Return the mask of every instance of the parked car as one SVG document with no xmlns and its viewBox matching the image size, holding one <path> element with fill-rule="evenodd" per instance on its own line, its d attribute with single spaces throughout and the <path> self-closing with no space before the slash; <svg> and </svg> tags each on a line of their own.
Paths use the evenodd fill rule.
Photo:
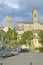
<svg viewBox="0 0 43 65">
<path fill-rule="evenodd" d="M 6 50 L 5 54 L 6 55 L 1 57 L 11 57 L 12 56 L 10 51 Z"/>
<path fill-rule="evenodd" d="M 21 48 L 21 52 L 29 52 L 29 46 L 25 45 L 22 45 Z"/>
<path fill-rule="evenodd" d="M 14 56 L 19 54 L 18 50 L 16 49 L 9 49 L 11 55 Z"/>
<path fill-rule="evenodd" d="M 17 48 L 17 49 L 20 54 L 22 49 L 21 48 Z"/>
<path fill-rule="evenodd" d="M 18 55 L 19 53 L 17 49 L 14 49 L 15 55 Z"/>
<path fill-rule="evenodd" d="M 2 56 L 3 52 L 4 51 L 0 50 L 0 58 Z"/>
<path fill-rule="evenodd" d="M 5 56 L 5 50 L 1 50 L 0 52 L 0 56 L 1 58 L 4 54 Z"/>
<path fill-rule="evenodd" d="M 11 53 L 9 51 L 5 50 L 1 50 L 0 55 L 2 57 L 10 57 L 11 55 Z"/>
<path fill-rule="evenodd" d="M 24 50 L 22 47 L 21 52 L 29 52 L 29 49 L 25 48 Z"/>
<path fill-rule="evenodd" d="M 19 51 L 17 49 L 16 47 L 16 49 L 12 49 L 2 50 L 0 52 L 0 56 L 6 58 L 4 57 L 9 57 L 14 56 L 19 54 Z"/>
</svg>

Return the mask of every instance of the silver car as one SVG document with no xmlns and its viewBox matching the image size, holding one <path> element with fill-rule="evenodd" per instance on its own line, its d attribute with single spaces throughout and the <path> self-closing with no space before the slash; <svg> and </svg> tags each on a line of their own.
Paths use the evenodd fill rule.
<svg viewBox="0 0 43 65">
<path fill-rule="evenodd" d="M 19 53 L 17 49 L 11 49 L 9 50 L 12 56 L 18 55 Z"/>
</svg>

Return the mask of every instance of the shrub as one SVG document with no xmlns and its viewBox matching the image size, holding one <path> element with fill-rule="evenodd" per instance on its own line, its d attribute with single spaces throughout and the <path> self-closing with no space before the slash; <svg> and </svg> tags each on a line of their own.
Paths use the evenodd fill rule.
<svg viewBox="0 0 43 65">
<path fill-rule="evenodd" d="M 43 47 L 38 47 L 40 48 L 35 48 L 35 50 L 39 50 L 39 52 L 43 52 Z"/>
</svg>

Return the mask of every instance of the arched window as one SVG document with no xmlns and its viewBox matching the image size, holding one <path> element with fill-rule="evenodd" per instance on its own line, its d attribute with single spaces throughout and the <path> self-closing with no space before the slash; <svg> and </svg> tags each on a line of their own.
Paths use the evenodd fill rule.
<svg viewBox="0 0 43 65">
<path fill-rule="evenodd" d="M 34 16 L 36 17 L 36 13 Z"/>
</svg>

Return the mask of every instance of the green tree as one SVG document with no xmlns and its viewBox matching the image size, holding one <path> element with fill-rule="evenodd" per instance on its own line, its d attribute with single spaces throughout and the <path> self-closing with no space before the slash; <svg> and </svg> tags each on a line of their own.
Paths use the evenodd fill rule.
<svg viewBox="0 0 43 65">
<path fill-rule="evenodd" d="M 24 32 L 24 34 L 22 36 L 22 38 L 26 41 L 27 39 L 28 43 L 31 43 L 32 38 L 33 40 L 33 35 L 32 31 L 28 31 Z"/>
<path fill-rule="evenodd" d="M 12 28 L 12 39 L 17 40 L 17 33 L 15 29 L 13 30 Z"/>
<path fill-rule="evenodd" d="M 27 42 L 25 41 L 28 41 L 29 46 L 31 43 L 32 38 L 33 40 L 33 35 L 32 31 L 27 31 L 22 34 L 22 38 L 18 41 L 19 44 L 23 44 Z"/>
<path fill-rule="evenodd" d="M 16 30 L 12 29 L 9 29 L 5 34 L 4 39 L 8 41 L 17 40 L 17 34 Z"/>
<path fill-rule="evenodd" d="M 0 39 L 2 39 L 2 33 L 0 31 Z"/>
<path fill-rule="evenodd" d="M 18 40 L 16 44 L 22 44 L 26 43 L 26 40 L 23 38 L 19 40 L 19 42 Z"/>
<path fill-rule="evenodd" d="M 14 39 L 15 40 L 17 40 L 17 33 L 15 29 L 10 29 L 5 33 L 4 37 L 4 41 L 7 43 L 11 43 L 9 44 L 13 46 L 15 43 Z"/>
<path fill-rule="evenodd" d="M 39 37 L 39 41 L 43 46 L 43 30 L 42 30 L 38 33 Z"/>
</svg>

